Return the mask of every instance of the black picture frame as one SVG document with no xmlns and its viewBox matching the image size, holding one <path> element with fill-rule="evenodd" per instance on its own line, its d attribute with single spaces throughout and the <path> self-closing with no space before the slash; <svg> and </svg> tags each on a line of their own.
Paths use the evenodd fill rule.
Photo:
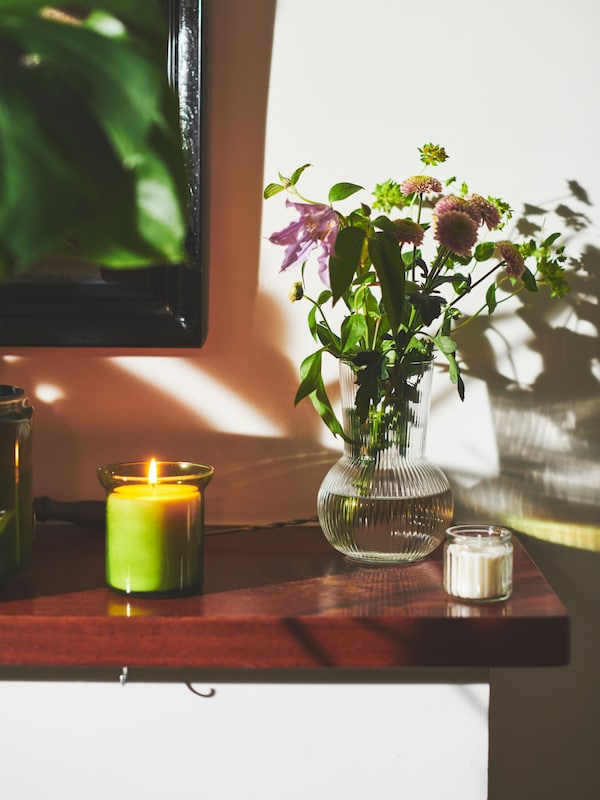
<svg viewBox="0 0 600 800">
<path fill-rule="evenodd" d="M 204 221 L 204 145 L 202 104 L 204 79 L 202 0 L 166 0 L 169 15 L 168 70 L 180 104 L 183 141 L 188 159 L 190 187 L 190 203 L 187 243 L 190 264 L 159 266 L 136 270 L 100 270 L 100 278 L 81 280 L 75 275 L 48 278 L 38 277 L 7 281 L 0 284 L 0 346 L 29 346 L 145 348 L 200 347 L 205 341 L 207 330 L 207 246 Z"/>
</svg>

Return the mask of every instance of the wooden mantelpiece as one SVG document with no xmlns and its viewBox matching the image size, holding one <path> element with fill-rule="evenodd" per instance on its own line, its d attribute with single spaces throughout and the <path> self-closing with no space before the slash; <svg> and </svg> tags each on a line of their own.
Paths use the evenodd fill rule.
<svg viewBox="0 0 600 800">
<path fill-rule="evenodd" d="M 441 549 L 425 561 L 407 566 L 363 567 L 349 562 L 329 547 L 317 527 L 288 527 L 236 532 L 212 532 L 206 536 L 204 593 L 193 597 L 157 600 L 121 597 L 106 588 L 104 580 L 104 546 L 103 535 L 70 525 L 38 525 L 34 567 L 11 581 L 0 593 L 0 666 L 57 667 L 219 668 L 351 668 L 529 666 L 566 665 L 569 655 L 569 615 L 520 544 L 515 542 L 514 593 L 509 602 L 481 605 L 465 604 L 452 601 L 443 591 Z"/>
</svg>

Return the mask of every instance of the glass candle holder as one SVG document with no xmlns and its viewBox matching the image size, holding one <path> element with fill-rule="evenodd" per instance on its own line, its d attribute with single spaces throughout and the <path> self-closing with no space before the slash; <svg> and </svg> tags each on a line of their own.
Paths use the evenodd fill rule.
<svg viewBox="0 0 600 800">
<path fill-rule="evenodd" d="M 29 566 L 32 560 L 34 533 L 34 519 L 32 489 L 32 442 L 31 433 L 33 409 L 23 388 L 7 385 L 0 385 L 0 587 L 4 584 L 12 575 Z"/>
<path fill-rule="evenodd" d="M 444 547 L 444 588 L 449 595 L 458 599 L 479 602 L 499 601 L 507 599 L 512 594 L 513 554 L 513 546 L 510 531 L 502 526 L 472 525 L 455 525 L 447 529 Z"/>
<path fill-rule="evenodd" d="M 201 589 L 203 576 L 203 537 L 204 491 L 214 472 L 213 467 L 187 462 L 153 461 L 147 462 L 132 462 L 103 466 L 98 469 L 98 477 L 106 492 L 106 580 L 109 587 L 119 593 L 130 595 L 172 596 L 195 593 Z"/>
</svg>

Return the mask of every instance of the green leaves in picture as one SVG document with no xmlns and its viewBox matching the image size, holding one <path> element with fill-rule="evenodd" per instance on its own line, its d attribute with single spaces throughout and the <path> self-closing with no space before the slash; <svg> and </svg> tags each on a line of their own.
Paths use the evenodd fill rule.
<svg viewBox="0 0 600 800">
<path fill-rule="evenodd" d="M 132 267 L 184 261 L 188 190 L 176 96 L 170 87 L 167 72 L 168 28 L 165 7 L 155 0 L 76 0 L 68 4 L 69 14 L 34 0 L 0 0 L 0 268 L 4 276 L 19 273 L 37 259 L 50 254 L 85 260 L 111 267 Z"/>
</svg>

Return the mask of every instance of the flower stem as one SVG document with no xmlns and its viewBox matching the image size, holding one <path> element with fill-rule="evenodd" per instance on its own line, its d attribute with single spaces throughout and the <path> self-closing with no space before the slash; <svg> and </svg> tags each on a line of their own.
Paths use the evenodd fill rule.
<svg viewBox="0 0 600 800">
<path fill-rule="evenodd" d="M 495 272 L 499 267 L 503 266 L 507 262 L 503 261 L 497 264 L 492 268 L 484 275 L 472 284 L 465 290 L 456 297 L 446 308 L 447 310 L 457 305 L 463 298 Z"/>
<path fill-rule="evenodd" d="M 461 329 L 467 325 L 475 319 L 487 308 L 487 304 L 483 304 L 475 313 L 471 315 L 459 324 L 454 325 L 453 332 L 457 331 Z M 517 289 L 511 294 L 497 301 L 496 305 L 498 306 L 512 299 L 513 296 L 521 291 L 523 288 L 522 286 Z"/>
</svg>

